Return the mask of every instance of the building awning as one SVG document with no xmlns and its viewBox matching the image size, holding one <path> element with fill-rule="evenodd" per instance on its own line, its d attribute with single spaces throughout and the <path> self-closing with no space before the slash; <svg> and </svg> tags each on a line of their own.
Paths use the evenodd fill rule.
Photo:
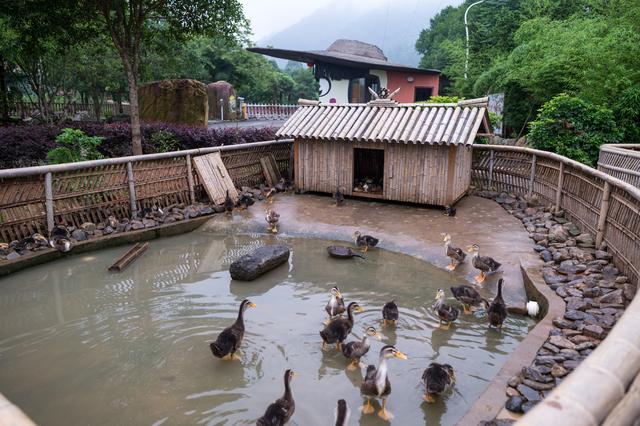
<svg viewBox="0 0 640 426">
<path fill-rule="evenodd" d="M 427 144 L 464 145 L 472 145 L 477 135 L 487 135 L 491 133 L 487 109 L 487 97 L 447 104 L 402 104 L 373 101 L 367 104 L 329 104 L 303 105 L 292 115 L 276 133 L 276 138 L 302 138 L 322 140 Z"/>
<path fill-rule="evenodd" d="M 440 75 L 440 70 L 417 68 L 389 62 L 381 49 L 374 45 L 354 40 L 350 40 L 338 39 L 325 50 L 317 50 L 305 51 L 273 48 L 251 47 L 246 49 L 249 51 L 273 57 L 308 63 L 317 63 L 321 62 L 355 68 L 377 69 L 420 74 Z"/>
</svg>

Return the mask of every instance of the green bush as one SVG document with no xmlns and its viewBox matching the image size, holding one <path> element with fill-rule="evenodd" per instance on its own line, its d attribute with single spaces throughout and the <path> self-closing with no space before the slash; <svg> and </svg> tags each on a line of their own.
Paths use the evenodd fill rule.
<svg viewBox="0 0 640 426">
<path fill-rule="evenodd" d="M 614 109 L 616 120 L 623 133 L 623 141 L 626 143 L 640 143 L 640 85 L 630 87 L 623 91 L 621 95 L 616 101 Z"/>
<path fill-rule="evenodd" d="M 530 128 L 528 140 L 535 148 L 553 152 L 573 159 L 594 167 L 598 158 L 600 145 L 608 143 L 619 143 L 622 136 L 615 122 L 613 112 L 607 108 L 595 105 L 578 98 L 563 94 L 559 94 L 544 104 L 539 110 L 537 118 L 529 124 Z"/>
<path fill-rule="evenodd" d="M 88 160 L 92 160 L 104 158 L 102 154 L 97 149 L 102 142 L 103 138 L 96 136 L 88 136 L 82 131 L 77 129 L 65 128 L 60 135 L 56 136 L 56 142 L 63 145 L 47 152 L 47 161 L 52 164 L 57 164 Z"/>
<path fill-rule="evenodd" d="M 178 140 L 172 132 L 164 130 L 159 130 L 151 134 L 151 141 L 157 153 L 158 152 L 167 152 L 176 151 L 180 149 L 180 144 Z"/>
<path fill-rule="evenodd" d="M 457 96 L 431 96 L 428 101 L 422 102 L 425 103 L 456 103 L 464 99 Z"/>
</svg>

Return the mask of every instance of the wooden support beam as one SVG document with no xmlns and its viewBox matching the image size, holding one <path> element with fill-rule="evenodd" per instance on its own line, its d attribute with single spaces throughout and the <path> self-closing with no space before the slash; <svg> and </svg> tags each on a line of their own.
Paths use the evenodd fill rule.
<svg viewBox="0 0 640 426">
<path fill-rule="evenodd" d="M 138 258 L 148 249 L 149 243 L 147 242 L 145 243 L 137 243 L 129 250 L 123 255 L 119 258 L 116 261 L 113 265 L 109 267 L 109 272 L 120 272 L 126 268 L 130 264 Z"/>
<path fill-rule="evenodd" d="M 135 186 L 135 182 L 133 170 L 132 166 L 132 162 L 127 162 L 127 174 L 129 190 L 130 202 L 131 216 L 136 218 L 137 214 L 137 208 Z"/>
<path fill-rule="evenodd" d="M 554 210 L 556 213 L 561 210 L 562 194 L 563 189 L 564 173 L 564 163 L 560 162 L 558 179 L 556 193 Z"/>
<path fill-rule="evenodd" d="M 535 178 L 536 166 L 537 157 L 534 153 L 534 155 L 532 155 L 531 165 L 531 169 L 529 182 L 528 195 L 530 198 L 533 194 L 533 191 Z"/>
<path fill-rule="evenodd" d="M 494 151 L 490 149 L 489 169 L 488 182 L 488 186 L 489 190 L 493 190 L 493 179 L 494 159 Z"/>
<path fill-rule="evenodd" d="M 599 215 L 598 220 L 596 232 L 596 240 L 595 244 L 597 249 L 599 248 L 604 239 L 604 232 L 606 224 L 606 221 L 610 204 L 609 199 L 610 201 L 611 186 L 609 182 L 605 182 L 603 189 L 602 201 Z"/>
<path fill-rule="evenodd" d="M 190 200 L 191 203 L 194 204 L 196 200 L 195 199 L 194 182 L 192 166 L 191 159 L 191 155 L 187 155 L 186 158 L 187 177 L 188 183 L 189 192 Z"/>
<path fill-rule="evenodd" d="M 46 210 L 47 228 L 50 233 L 55 226 L 54 219 L 53 193 L 52 182 L 52 173 L 48 171 L 45 175 L 45 198 Z"/>
</svg>

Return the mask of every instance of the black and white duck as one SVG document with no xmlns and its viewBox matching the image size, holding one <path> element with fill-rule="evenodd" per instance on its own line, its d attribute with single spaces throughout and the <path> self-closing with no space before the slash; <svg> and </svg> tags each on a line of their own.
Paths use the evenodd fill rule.
<svg viewBox="0 0 640 426">
<path fill-rule="evenodd" d="M 225 199 L 223 204 L 226 214 L 232 214 L 235 204 L 230 196 L 229 191 L 227 188 Z"/>
<path fill-rule="evenodd" d="M 56 249 L 62 252 L 69 252 L 72 248 L 71 238 L 69 233 L 66 227 L 62 226 L 55 226 L 50 233 L 49 243 L 51 247 Z"/>
<path fill-rule="evenodd" d="M 325 321 L 325 325 L 329 323 L 334 317 L 342 315 L 345 311 L 344 299 L 338 287 L 334 285 L 330 292 L 330 298 L 325 308 L 326 311 L 329 317 L 327 321 Z"/>
<path fill-rule="evenodd" d="M 335 419 L 335 426 L 347 426 L 349 421 L 350 415 L 350 411 L 346 402 L 344 399 L 339 399 L 337 405 L 334 415 Z"/>
<path fill-rule="evenodd" d="M 355 370 L 358 368 L 361 358 L 369 351 L 370 347 L 369 337 L 373 337 L 381 341 L 381 336 L 374 327 L 369 326 L 365 330 L 361 340 L 349 342 L 342 346 L 342 352 L 345 357 L 351 361 L 347 368 L 349 370 Z"/>
<path fill-rule="evenodd" d="M 356 247 L 360 248 L 362 252 L 367 252 L 371 248 L 375 247 L 379 243 L 379 239 L 369 235 L 364 235 L 359 231 L 355 231 L 353 235 L 354 240 Z"/>
<path fill-rule="evenodd" d="M 286 182 L 284 178 L 280 178 L 279 182 L 274 185 L 275 190 L 278 192 L 286 192 L 287 188 L 287 186 Z"/>
<path fill-rule="evenodd" d="M 498 288 L 497 293 L 495 297 L 490 304 L 487 311 L 490 325 L 496 328 L 501 331 L 505 320 L 507 316 L 507 309 L 502 295 L 503 283 L 502 277 L 498 282 Z"/>
<path fill-rule="evenodd" d="M 451 246 L 451 235 L 447 233 L 443 234 L 443 239 L 445 248 L 445 252 L 446 256 L 450 258 L 450 264 L 446 268 L 451 271 L 455 270 L 458 265 L 464 261 L 466 257 L 466 253 L 462 249 L 455 247 Z"/>
<path fill-rule="evenodd" d="M 476 282 L 481 283 L 486 279 L 486 275 L 496 272 L 500 269 L 501 264 L 492 258 L 487 256 L 480 256 L 480 247 L 477 243 L 467 247 L 468 253 L 473 253 L 472 262 L 473 266 L 480 271 L 479 275 L 475 277 Z"/>
<path fill-rule="evenodd" d="M 333 197 L 335 201 L 336 206 L 340 206 L 344 204 L 345 199 L 343 193 L 341 192 L 339 187 L 336 187 L 336 190 L 334 194 L 333 193 Z"/>
<path fill-rule="evenodd" d="M 429 403 L 434 403 L 435 401 L 434 396 L 440 395 L 452 386 L 455 380 L 455 374 L 452 366 L 448 364 L 443 364 L 432 362 L 425 370 L 423 373 L 422 378 L 425 388 L 424 400 Z"/>
<path fill-rule="evenodd" d="M 354 319 L 353 312 L 363 312 L 364 310 L 355 302 L 351 302 L 347 307 L 347 318 L 340 317 L 333 320 L 326 325 L 324 329 L 320 331 L 320 335 L 323 341 L 322 348 L 324 351 L 326 348 L 326 344 L 336 344 L 338 350 L 341 350 L 341 345 L 351 332 L 354 324 Z"/>
<path fill-rule="evenodd" d="M 443 289 L 438 289 L 436 297 L 436 302 L 434 308 L 439 318 L 440 324 L 438 325 L 442 326 L 443 322 L 446 324 L 445 329 L 449 329 L 451 323 L 455 321 L 459 314 L 459 310 L 455 306 L 449 305 L 445 303 L 445 299 L 446 295 Z"/>
<path fill-rule="evenodd" d="M 279 219 L 280 215 L 274 210 L 269 208 L 266 212 L 265 219 L 268 225 L 268 229 L 274 234 L 278 232 L 277 224 L 278 224 Z"/>
<path fill-rule="evenodd" d="M 384 305 L 382 311 L 383 322 L 383 326 L 391 325 L 395 325 L 399 317 L 398 307 L 393 299 Z"/>
<path fill-rule="evenodd" d="M 283 396 L 268 406 L 263 416 L 257 420 L 257 426 L 281 426 L 286 424 L 291 418 L 295 411 L 295 403 L 291 389 L 291 380 L 297 374 L 290 369 L 286 369 L 284 376 L 284 383 L 285 391 Z"/>
<path fill-rule="evenodd" d="M 367 400 L 366 404 L 361 407 L 363 414 L 371 414 L 375 411 L 371 403 L 371 398 L 382 398 L 381 409 L 377 415 L 388 422 L 393 416 L 386 408 L 386 401 L 391 392 L 391 385 L 388 376 L 388 369 L 387 360 L 391 358 L 396 358 L 406 360 L 407 356 L 391 345 L 387 345 L 380 349 L 378 367 L 370 364 L 367 368 L 365 377 L 361 386 L 361 392 Z"/>
<path fill-rule="evenodd" d="M 489 306 L 489 302 L 479 294 L 477 290 L 472 287 L 468 285 L 462 285 L 450 287 L 451 292 L 456 300 L 462 303 L 464 313 L 468 314 L 472 313 L 471 307 L 476 307 L 484 304 L 487 310 Z"/>
<path fill-rule="evenodd" d="M 455 217 L 456 215 L 456 208 L 450 205 L 446 205 L 448 206 L 445 206 L 445 211 L 443 214 L 443 215 L 451 217 Z"/>
<path fill-rule="evenodd" d="M 244 312 L 249 308 L 254 308 L 257 306 L 249 300 L 246 299 L 241 302 L 237 319 L 236 320 L 233 325 L 224 329 L 218 336 L 215 342 L 210 343 L 210 348 L 214 356 L 222 359 L 239 360 L 236 354 L 243 340 L 245 330 L 244 319 Z"/>
</svg>

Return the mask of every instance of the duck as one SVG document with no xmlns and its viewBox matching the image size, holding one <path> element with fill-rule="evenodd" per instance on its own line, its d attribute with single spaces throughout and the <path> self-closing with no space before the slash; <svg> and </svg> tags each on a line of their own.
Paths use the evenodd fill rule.
<svg viewBox="0 0 640 426">
<path fill-rule="evenodd" d="M 287 188 L 286 182 L 284 178 L 280 178 L 279 182 L 274 185 L 275 190 L 278 192 L 286 192 Z"/>
<path fill-rule="evenodd" d="M 450 205 L 446 205 L 448 206 L 445 206 L 445 211 L 443 214 L 443 215 L 451 217 L 455 217 L 456 215 L 456 208 Z"/>
<path fill-rule="evenodd" d="M 283 396 L 268 406 L 264 414 L 257 421 L 257 426 L 281 426 L 287 423 L 295 412 L 295 402 L 291 390 L 291 381 L 293 377 L 297 375 L 292 369 L 286 369 L 284 376 L 284 383 L 285 391 Z"/>
<path fill-rule="evenodd" d="M 445 303 L 445 293 L 443 289 L 438 289 L 436 297 L 436 303 L 434 307 L 439 318 L 440 324 L 438 325 L 442 326 L 443 321 L 446 325 L 445 329 L 449 329 L 451 323 L 455 321 L 459 314 L 459 310 L 455 306 L 449 305 Z"/>
<path fill-rule="evenodd" d="M 254 308 L 257 306 L 248 299 L 244 299 L 240 304 L 238 316 L 233 325 L 224 329 L 218 336 L 215 342 L 210 343 L 210 348 L 214 356 L 222 359 L 239 360 L 239 357 L 237 357 L 236 352 L 239 348 L 243 339 L 245 330 L 244 321 L 244 312 L 249 308 Z"/>
<path fill-rule="evenodd" d="M 463 311 L 466 315 L 472 313 L 471 306 L 478 306 L 484 304 L 488 310 L 489 302 L 480 295 L 477 290 L 472 287 L 468 285 L 461 285 L 457 286 L 450 287 L 450 290 L 453 295 L 455 299 L 461 302 L 463 307 Z"/>
<path fill-rule="evenodd" d="M 486 275 L 490 273 L 494 273 L 500 269 L 501 264 L 492 258 L 487 256 L 480 256 L 480 247 L 478 244 L 474 244 L 466 248 L 469 253 L 473 253 L 472 264 L 476 269 L 480 270 L 480 274 L 475 277 L 476 282 L 481 283 L 486 279 Z"/>
<path fill-rule="evenodd" d="M 336 206 L 340 206 L 344 204 L 345 199 L 343 193 L 341 192 L 339 187 L 336 187 L 336 191 L 333 195 L 334 201 L 335 199 L 335 204 Z"/>
<path fill-rule="evenodd" d="M 422 378 L 425 388 L 424 400 L 428 403 L 435 403 L 434 395 L 440 395 L 452 386 L 455 380 L 455 374 L 452 366 L 448 364 L 442 364 L 432 361 L 423 373 Z"/>
<path fill-rule="evenodd" d="M 342 352 L 345 357 L 351 361 L 347 368 L 349 370 L 356 370 L 360 362 L 360 358 L 364 356 L 370 349 L 369 337 L 373 337 L 381 341 L 381 336 L 374 327 L 369 326 L 364 331 L 363 338 L 359 341 L 355 341 L 349 342 L 342 346 Z"/>
<path fill-rule="evenodd" d="M 366 252 L 371 248 L 375 247 L 379 243 L 379 239 L 369 235 L 364 235 L 359 231 L 355 231 L 353 235 L 354 240 L 356 247 L 361 248 L 361 251 Z"/>
<path fill-rule="evenodd" d="M 388 422 L 393 416 L 386 408 L 386 401 L 391 392 L 391 387 L 388 375 L 387 359 L 396 358 L 406 360 L 407 356 L 401 352 L 395 347 L 391 345 L 386 345 L 380 350 L 378 368 L 373 365 L 369 365 L 366 370 L 366 373 L 361 386 L 361 392 L 367 400 L 367 403 L 361 407 L 363 414 L 372 414 L 374 410 L 371 404 L 371 398 L 382 398 L 381 410 L 378 412 L 378 416 Z"/>
<path fill-rule="evenodd" d="M 359 313 L 365 311 L 355 302 L 351 302 L 347 308 L 347 318 L 340 317 L 335 319 L 327 324 L 324 329 L 319 332 L 323 340 L 322 349 L 326 350 L 326 344 L 336 344 L 337 349 L 341 351 L 341 344 L 347 337 L 350 334 L 354 324 L 354 318 L 353 313 L 358 312 Z"/>
<path fill-rule="evenodd" d="M 395 302 L 395 300 L 392 300 L 384 305 L 382 310 L 383 322 L 383 326 L 391 325 L 395 325 L 398 319 L 399 315 L 398 311 L 398 307 Z"/>
<path fill-rule="evenodd" d="M 248 194 L 242 194 L 238 199 L 236 206 L 243 210 L 247 209 L 247 208 L 255 203 L 255 202 L 252 196 Z"/>
<path fill-rule="evenodd" d="M 455 247 L 451 246 L 451 235 L 447 233 L 443 233 L 443 238 L 445 249 L 445 255 L 450 258 L 450 264 L 446 268 L 451 271 L 455 270 L 458 265 L 464 261 L 466 257 L 466 253 L 462 249 Z"/>
<path fill-rule="evenodd" d="M 275 188 L 270 188 L 264 195 L 265 198 L 267 203 L 269 204 L 273 203 L 275 193 L 277 192 Z"/>
<path fill-rule="evenodd" d="M 328 320 L 325 323 L 325 325 L 329 323 L 333 318 L 340 315 L 345 312 L 345 308 L 344 299 L 338 287 L 334 286 L 330 291 L 331 296 L 325 308 L 326 311 L 329 316 Z"/>
<path fill-rule="evenodd" d="M 56 249 L 61 252 L 69 252 L 72 248 L 71 238 L 69 233 L 66 227 L 62 226 L 55 226 L 50 233 L 49 243 L 51 247 Z"/>
<path fill-rule="evenodd" d="M 234 207 L 234 203 L 231 197 L 230 196 L 229 191 L 227 188 L 225 199 L 223 204 L 226 214 L 232 214 Z"/>
<path fill-rule="evenodd" d="M 266 214 L 265 219 L 268 225 L 268 229 L 274 234 L 278 232 L 277 225 L 280 216 L 275 210 L 269 209 L 266 212 Z"/>
<path fill-rule="evenodd" d="M 346 402 L 343 398 L 337 401 L 337 407 L 334 414 L 335 420 L 335 426 L 347 426 L 349 421 L 350 415 L 350 411 Z"/>
<path fill-rule="evenodd" d="M 490 326 L 496 327 L 498 330 L 502 331 L 503 323 L 507 316 L 507 308 L 502 296 L 503 282 L 502 277 L 498 282 L 498 288 L 497 293 L 495 297 L 490 304 L 487 310 Z"/>
</svg>

